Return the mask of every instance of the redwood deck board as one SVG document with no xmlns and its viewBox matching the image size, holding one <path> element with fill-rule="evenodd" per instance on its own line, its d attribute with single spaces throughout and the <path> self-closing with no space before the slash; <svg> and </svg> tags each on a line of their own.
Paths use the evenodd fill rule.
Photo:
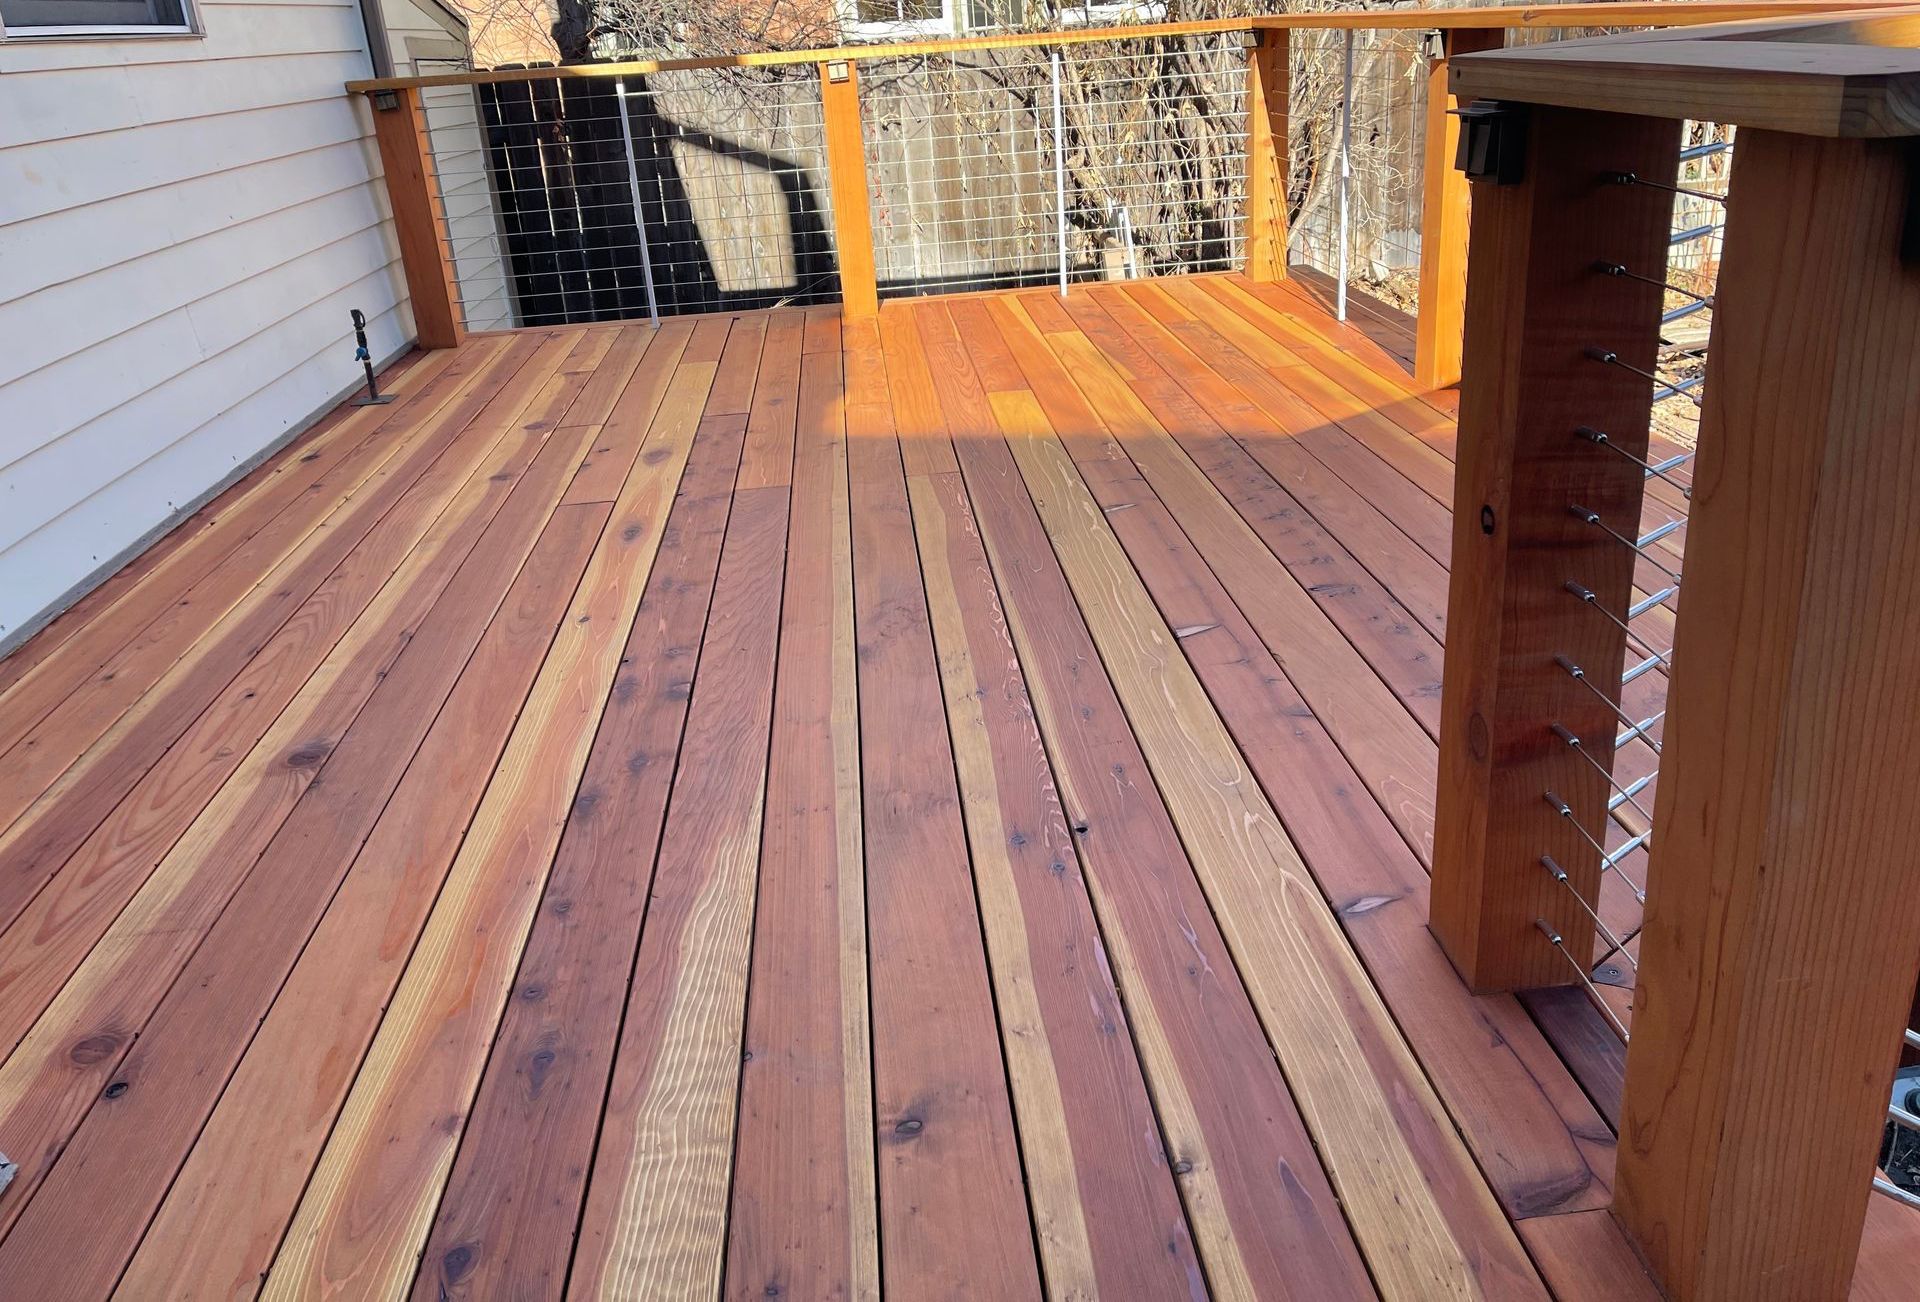
<svg viewBox="0 0 1920 1302">
<path fill-rule="evenodd" d="M 842 371 L 837 342 L 831 352 L 807 352 L 802 358 L 787 561 L 743 1066 L 726 1275 L 731 1296 L 839 1297 L 870 1302 L 879 1292 L 865 902 L 851 532 Z"/>
<path fill-rule="evenodd" d="M 694 664 L 699 657 L 744 434 L 742 419 L 713 417 L 690 456 L 681 496 L 668 520 L 673 542 L 664 549 L 629 638 L 622 668 L 601 723 L 517 980 L 518 996 L 508 1004 L 423 1261 L 415 1292 L 446 1298 L 538 1293 L 543 1282 L 565 1277 L 613 1059 L 626 985 L 646 910 L 651 874 L 635 868 L 654 859 L 680 746 Z"/>
<path fill-rule="evenodd" d="M 1034 1244 L 971 869 L 903 466 L 908 451 L 919 466 L 951 465 L 953 456 L 910 316 L 895 311 L 884 349 L 884 372 L 864 365 L 849 377 L 849 468 L 866 857 L 875 1114 L 882 1276 L 909 1297 L 934 1294 L 965 1278 L 984 1296 L 1028 1296 L 1039 1289 Z M 877 404 L 888 392 L 873 381 L 894 381 L 897 357 L 905 371 L 909 402 L 898 438 Z M 882 350 L 871 321 L 845 325 L 849 352 Z"/>
<path fill-rule="evenodd" d="M 1477 999 L 1461 989 L 1423 927 L 1453 443 L 1450 395 L 1416 393 L 1378 320 L 1342 328 L 1302 286 L 1223 276 L 889 303 L 865 322 L 824 307 L 493 335 L 409 363 L 393 408 L 333 412 L 0 663 L 0 1145 L 23 1169 L 0 1199 L 0 1279 L 42 1296 L 696 1296 L 1429 1296 L 1446 1278 L 1481 1296 L 1630 1296 L 1643 1280 L 1606 1212 L 1619 1046 L 1577 994 Z M 1859 1296 L 1898 1289 L 1920 1217 L 1876 1203 Z M 1639 901 L 1611 874 L 1600 905 L 1611 927 L 1637 925 Z M 1661 708 L 1664 678 L 1633 684 L 1635 715 Z M 1684 501 L 1651 491 L 1649 519 Z"/>
</svg>

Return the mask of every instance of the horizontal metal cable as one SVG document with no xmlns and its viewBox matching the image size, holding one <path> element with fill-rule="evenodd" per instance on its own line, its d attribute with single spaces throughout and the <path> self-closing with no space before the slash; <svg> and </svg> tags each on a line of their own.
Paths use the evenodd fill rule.
<svg viewBox="0 0 1920 1302">
<path fill-rule="evenodd" d="M 1553 878 L 1566 888 L 1590 919 L 1598 932 L 1609 944 L 1611 952 L 1618 952 L 1628 964 L 1637 971 L 1637 960 L 1624 949 L 1626 942 L 1616 937 L 1602 920 L 1592 904 L 1587 901 L 1573 885 L 1567 872 L 1549 855 L 1542 855 L 1539 861 Z"/>
<path fill-rule="evenodd" d="M 1573 580 L 1568 580 L 1562 585 L 1564 590 L 1589 606 L 1623 631 L 1630 641 L 1638 644 L 1642 652 L 1657 656 L 1662 654 L 1635 631 L 1626 620 L 1608 609 L 1599 602 L 1597 595 L 1589 589 Z"/>
<path fill-rule="evenodd" d="M 1624 185 L 1637 185 L 1714 202 L 1725 203 L 1727 196 L 1688 186 L 1648 179 L 1630 171 L 1617 171 L 1604 174 L 1604 178 L 1610 183 Z"/>
<path fill-rule="evenodd" d="M 1644 549 L 1680 530 L 1688 524 L 1688 517 L 1682 517 L 1669 521 L 1638 537 L 1636 544 L 1639 548 Z"/>
<path fill-rule="evenodd" d="M 1602 776 L 1617 794 L 1625 798 L 1648 822 L 1652 822 L 1652 813 L 1639 805 L 1632 792 L 1617 782 L 1610 769 L 1592 756 L 1584 746 L 1580 737 L 1562 724 L 1553 723 L 1551 729 L 1569 748 L 1583 759 Z"/>
<path fill-rule="evenodd" d="M 1669 392 L 1660 396 L 1673 396 L 1685 393 L 1684 389 L 1670 383 L 1661 375 L 1621 360 L 1616 352 L 1595 346 L 1590 346 L 1583 350 L 1587 357 L 1602 364 L 1617 367 L 1644 378 L 1658 386 L 1664 386 Z M 1701 399 L 1687 392 L 1689 399 L 1699 406 Z"/>
<path fill-rule="evenodd" d="M 1608 806 L 1610 812 L 1619 808 L 1620 805 L 1637 796 L 1658 777 L 1658 768 L 1628 783 L 1613 795 L 1609 797 Z M 1648 743 L 1652 745 L 1650 738 Z"/>
<path fill-rule="evenodd" d="M 1640 466 L 1648 476 L 1660 478 L 1681 491 L 1686 498 L 1691 499 L 1692 485 L 1673 477 L 1670 472 L 1676 465 L 1676 459 L 1670 459 L 1657 465 L 1615 444 L 1606 433 L 1590 426 L 1580 425 L 1573 430 L 1575 436 L 1609 449 L 1624 458 Z M 1640 374 L 1648 374 L 1629 367 Z M 1682 456 L 1678 461 L 1683 462 L 1686 458 Z M 1613 356 L 1606 354 L 1609 359 Z"/>
<path fill-rule="evenodd" d="M 1686 303 L 1664 311 L 1660 319 L 1661 325 L 1667 325 L 1711 308 L 1711 303 L 1703 299 Z"/>
<path fill-rule="evenodd" d="M 1675 381 L 1660 379 L 1654 394 L 1654 400 L 1658 401 L 1668 397 L 1685 396 L 1697 406 L 1703 401 L 1691 392 L 1704 384 L 1705 377 L 1704 373 Z"/>
<path fill-rule="evenodd" d="M 1634 723 L 1616 736 L 1615 743 L 1616 750 L 1637 738 L 1643 738 L 1659 754 L 1659 747 L 1648 734 L 1649 729 L 1659 724 L 1666 716 L 1667 711 L 1663 709 L 1645 719 Z"/>
<path fill-rule="evenodd" d="M 1645 903 L 1645 892 L 1641 886 L 1619 868 L 1619 862 L 1634 850 L 1650 842 L 1650 833 L 1642 833 L 1632 838 L 1617 852 L 1609 855 L 1602 841 L 1596 838 L 1578 821 L 1570 807 L 1556 792 L 1549 790 L 1542 794 L 1549 805 L 1566 821 L 1600 854 L 1602 872 L 1615 871 L 1633 892 L 1641 903 Z"/>
<path fill-rule="evenodd" d="M 1728 140 L 1710 141 L 1683 148 L 1679 155 L 1679 161 L 1683 163 L 1707 156 L 1730 152 L 1734 147 L 1734 141 Z"/>
<path fill-rule="evenodd" d="M 1673 583 L 1664 588 L 1650 594 L 1629 606 L 1626 617 L 1630 620 L 1637 618 L 1666 603 L 1679 592 L 1678 574 L 1675 574 Z"/>
<path fill-rule="evenodd" d="M 1629 684 L 1654 669 L 1671 666 L 1671 654 L 1664 655 L 1656 652 L 1649 655 L 1639 663 L 1625 670 L 1622 677 L 1622 686 Z"/>
<path fill-rule="evenodd" d="M 1910 1207 L 1920 1208 L 1920 1197 L 1897 1186 L 1882 1177 L 1875 1176 L 1872 1185 L 1873 1190 Z"/>
<path fill-rule="evenodd" d="M 1562 936 L 1543 919 L 1536 918 L 1535 925 L 1564 957 L 1576 973 L 1592 1001 L 1625 1043 L 1630 1039 L 1628 1030 L 1611 1008 L 1590 976 L 1567 949 Z"/>
<path fill-rule="evenodd" d="M 1641 541 L 1620 533 L 1605 523 L 1601 515 L 1575 502 L 1569 506 L 1569 512 L 1589 525 L 1594 526 L 1670 578 L 1676 587 L 1681 579 L 1681 572 L 1672 569 L 1653 558 Z"/>
<path fill-rule="evenodd" d="M 1671 233 L 1669 237 L 1669 246 L 1676 246 L 1702 239 L 1724 230 L 1724 224 L 1707 223 Z"/>
<path fill-rule="evenodd" d="M 1615 699 L 1594 685 L 1582 667 L 1563 654 L 1555 656 L 1555 661 L 1567 674 L 1609 707 L 1622 723 L 1627 724 L 1630 729 L 1638 725 L 1632 715 L 1625 711 Z M 1648 744 L 1657 754 L 1661 751 L 1659 744 L 1649 737 Z M 1628 680 L 1623 677 L 1623 685 Z M 1616 750 L 1620 743 L 1616 742 Z"/>
<path fill-rule="evenodd" d="M 1669 291 L 1684 295 L 1711 306 L 1712 300 L 1711 295 L 1704 295 L 1666 280 L 1632 271 L 1623 264 L 1601 260 L 1592 264 L 1595 271 L 1613 278 L 1623 278 L 1663 288 Z"/>
</svg>

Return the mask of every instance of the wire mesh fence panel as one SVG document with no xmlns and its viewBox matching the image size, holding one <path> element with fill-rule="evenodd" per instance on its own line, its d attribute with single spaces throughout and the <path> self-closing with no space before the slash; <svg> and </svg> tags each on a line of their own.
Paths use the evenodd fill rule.
<svg viewBox="0 0 1920 1302">
<path fill-rule="evenodd" d="M 817 77 L 811 67 L 670 72 L 631 78 L 558 78 L 480 85 L 471 105 L 448 98 L 424 102 L 447 223 L 444 232 L 470 329 L 557 324 L 674 314 L 837 300 L 839 296 Z"/>
<path fill-rule="evenodd" d="M 1246 58 L 1243 37 L 1228 35 L 1145 39 L 1061 48 L 1015 47 L 880 60 L 863 65 L 862 103 L 877 269 L 883 295 L 943 292 L 1053 281 L 1064 268 L 1071 279 L 1106 279 L 1231 268 L 1241 256 L 1246 184 Z"/>
<path fill-rule="evenodd" d="M 1354 31 L 1347 209 L 1347 281 L 1353 287 L 1409 312 L 1417 307 L 1423 191 L 1422 163 L 1425 139 L 1425 79 L 1428 64 L 1424 33 L 1406 30 Z M 1343 111 L 1349 91 L 1346 75 L 1346 32 L 1301 29 L 1293 33 L 1289 115 L 1289 206 L 1293 215 L 1289 236 L 1289 259 L 1329 276 L 1340 275 L 1340 190 Z"/>
</svg>

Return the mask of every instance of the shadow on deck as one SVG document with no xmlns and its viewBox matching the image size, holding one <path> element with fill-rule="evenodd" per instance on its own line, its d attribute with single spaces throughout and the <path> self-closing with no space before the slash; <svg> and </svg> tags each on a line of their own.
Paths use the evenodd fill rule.
<svg viewBox="0 0 1920 1302">
<path fill-rule="evenodd" d="M 1447 588 L 1454 433 L 1449 395 L 1418 395 L 1392 355 L 1298 289 L 1227 276 L 894 302 L 865 323 L 819 308 L 485 335 L 403 366 L 394 407 L 337 411 L 0 664 L 0 1027 L 0 1145 L 21 1167 L 0 1201 L 0 1274 L 20 1296 L 164 1296 L 190 1282 L 267 1280 L 268 1292 L 680 1294 L 924 1293 L 1307 1296 L 1655 1296 L 1608 1214 L 1619 1048 L 1586 1004 L 1468 995 L 1425 928 Z M 1876 1200 L 1856 1296 L 1899 1296 L 1916 1239 L 1912 1216 Z M 1639 923 L 1627 890 L 1602 901 L 1619 936 Z"/>
</svg>

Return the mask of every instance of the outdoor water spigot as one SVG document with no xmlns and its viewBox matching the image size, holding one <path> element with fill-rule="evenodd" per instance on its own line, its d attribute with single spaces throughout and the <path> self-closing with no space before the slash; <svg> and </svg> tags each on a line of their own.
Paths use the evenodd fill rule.
<svg viewBox="0 0 1920 1302">
<path fill-rule="evenodd" d="M 356 343 L 355 358 L 363 366 L 367 389 L 366 395 L 353 401 L 355 406 L 383 405 L 393 401 L 395 395 L 379 393 L 366 332 L 366 318 L 361 310 L 353 308 L 350 313 Z"/>
</svg>

